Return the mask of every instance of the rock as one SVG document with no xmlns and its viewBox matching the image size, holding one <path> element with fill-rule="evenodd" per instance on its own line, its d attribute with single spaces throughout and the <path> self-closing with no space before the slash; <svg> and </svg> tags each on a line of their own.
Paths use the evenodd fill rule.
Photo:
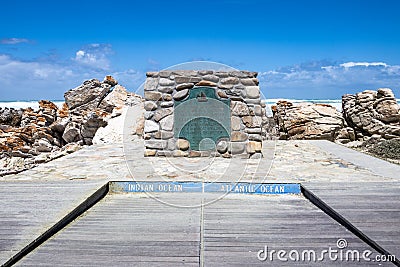
<svg viewBox="0 0 400 267">
<path fill-rule="evenodd" d="M 327 105 L 321 105 L 309 103 L 299 103 L 295 105 L 289 102 L 284 101 L 280 101 L 272 109 L 275 122 L 278 127 L 278 130 L 285 139 L 324 139 L 333 141 L 338 134 L 338 133 L 343 126 L 341 115 L 334 107 Z"/>
<path fill-rule="evenodd" d="M 149 120 L 145 120 L 144 132 L 146 133 L 157 132 L 159 129 L 159 124 L 153 121 Z"/>
<path fill-rule="evenodd" d="M 217 95 L 221 98 L 228 98 L 227 94 L 223 91 L 222 90 L 218 90 L 217 93 Z"/>
<path fill-rule="evenodd" d="M 164 86 L 172 86 L 176 83 L 174 81 L 166 78 L 160 78 L 159 81 L 159 85 Z"/>
<path fill-rule="evenodd" d="M 219 77 L 215 75 L 209 74 L 207 75 L 205 75 L 201 78 L 203 78 L 203 81 L 208 81 L 214 83 L 214 84 L 219 82 Z"/>
<path fill-rule="evenodd" d="M 189 151 L 189 155 L 187 156 L 192 157 L 200 157 L 201 156 L 201 152 L 200 151 L 196 151 L 193 150 Z"/>
<path fill-rule="evenodd" d="M 110 75 L 108 75 L 104 77 L 103 83 L 105 83 L 111 85 L 112 87 L 117 85 L 119 83 Z"/>
<path fill-rule="evenodd" d="M 239 131 L 241 128 L 241 118 L 236 116 L 231 116 L 231 127 L 232 131 Z"/>
<path fill-rule="evenodd" d="M 189 77 L 188 74 L 184 74 L 188 76 L 177 76 L 175 77 L 175 81 L 177 84 L 186 83 L 196 83 L 200 82 L 201 79 L 198 77 Z"/>
<path fill-rule="evenodd" d="M 151 156 L 155 156 L 157 151 L 153 149 L 145 149 L 144 156 L 146 157 Z"/>
<path fill-rule="evenodd" d="M 154 121 L 158 122 L 159 121 L 165 117 L 173 113 L 173 108 L 171 107 L 169 108 L 165 108 L 157 110 L 154 112 L 154 116 L 153 117 Z"/>
<path fill-rule="evenodd" d="M 400 107 L 397 103 L 396 99 L 391 89 L 387 88 L 381 88 L 376 91 L 368 90 L 352 95 L 349 94 L 342 97 L 343 115 L 346 122 L 354 131 L 356 136 L 362 134 L 366 134 L 370 136 L 376 134 L 380 135 L 384 138 L 387 139 L 395 137 L 400 137 Z"/>
<path fill-rule="evenodd" d="M 250 128 L 261 127 L 262 120 L 261 117 L 257 116 L 244 116 L 243 115 L 242 120 L 246 127 Z"/>
<path fill-rule="evenodd" d="M 162 98 L 162 94 L 160 92 L 146 91 L 144 94 L 145 99 L 148 100 L 157 101 L 161 99 Z"/>
<path fill-rule="evenodd" d="M 228 147 L 228 142 L 224 140 L 222 140 L 218 142 L 216 148 L 219 153 L 224 154 L 226 151 L 227 153 Z"/>
<path fill-rule="evenodd" d="M 147 111 L 151 111 L 157 109 L 157 104 L 152 101 L 146 101 L 144 104 L 144 109 Z"/>
<path fill-rule="evenodd" d="M 242 85 L 247 86 L 256 86 L 259 84 L 256 84 L 254 80 L 250 78 L 243 78 L 245 79 L 241 79 L 241 81 Z"/>
<path fill-rule="evenodd" d="M 80 133 L 80 126 L 78 123 L 74 122 L 70 122 L 66 127 L 62 136 L 63 140 L 67 143 L 77 142 L 82 139 L 82 137 Z"/>
<path fill-rule="evenodd" d="M 66 152 L 70 154 L 71 153 L 75 152 L 81 149 L 81 146 L 79 144 L 75 143 L 71 143 L 69 144 L 68 144 L 63 148 Z"/>
<path fill-rule="evenodd" d="M 263 139 L 262 135 L 260 134 L 249 134 L 248 137 L 249 140 L 252 141 L 262 141 Z"/>
<path fill-rule="evenodd" d="M 103 118 L 98 115 L 99 114 L 93 112 L 88 115 L 82 124 L 80 133 L 83 139 L 84 143 L 88 145 L 92 145 L 92 140 L 95 135 L 97 131 L 100 127 L 105 127 L 107 124 L 107 122 L 103 120 Z"/>
<path fill-rule="evenodd" d="M 107 83 L 101 83 L 98 79 L 86 80 L 82 85 L 68 91 L 64 94 L 65 102 L 68 106 L 70 110 L 74 109 L 83 105 L 87 106 L 87 108 L 92 109 L 96 108 L 101 101 L 107 94 L 111 92 L 111 85 Z"/>
<path fill-rule="evenodd" d="M 103 99 L 98 107 L 101 109 L 106 111 L 110 113 L 112 112 L 114 108 L 120 108 L 124 106 L 127 99 L 128 95 L 126 88 L 120 85 L 116 85 L 114 89 Z"/>
<path fill-rule="evenodd" d="M 174 151 L 173 152 L 173 157 L 186 157 L 190 154 L 189 153 L 188 151 L 176 150 Z"/>
<path fill-rule="evenodd" d="M 21 122 L 23 111 L 21 110 L 22 109 L 18 110 L 11 108 L 0 108 L 0 124 L 5 125 L 7 125 L 15 127 L 15 126 L 19 126 Z"/>
<path fill-rule="evenodd" d="M 108 121 L 113 122 L 120 119 L 126 105 L 143 105 L 142 97 L 127 92 L 124 87 L 117 85 L 117 80 L 107 75 L 103 82 L 94 79 L 85 81 L 82 85 L 70 90 L 65 93 L 65 102 L 60 110 L 52 101 L 43 100 L 39 101 L 39 108 L 36 112 L 30 108 L 16 112 L 0 109 L 0 131 L 0 150 L 9 152 L 9 156 L 26 159 L 24 168 L 33 168 L 36 164 L 49 161 L 75 151 L 81 145 L 85 144 L 90 145 L 98 129 L 104 129 Z M 5 174 L 9 174 L 19 170 L 8 170 Z M 123 126 L 123 121 L 118 124 Z M 6 125 L 11 123 L 13 126 Z"/>
<path fill-rule="evenodd" d="M 161 107 L 162 108 L 166 108 L 174 106 L 174 102 L 172 101 L 163 101 L 163 103 L 162 101 L 160 105 Z"/>
<path fill-rule="evenodd" d="M 171 101 L 173 99 L 171 95 L 169 94 L 163 94 L 163 100 L 166 101 Z"/>
<path fill-rule="evenodd" d="M 258 86 L 246 86 L 245 90 L 246 94 L 246 97 L 249 98 L 254 99 L 258 99 L 260 96 L 260 91 Z"/>
<path fill-rule="evenodd" d="M 231 101 L 231 105 L 232 115 L 241 116 L 243 116 L 250 115 L 248 106 L 244 103 L 237 101 Z"/>
<path fill-rule="evenodd" d="M 221 84 L 224 85 L 234 85 L 239 83 L 239 79 L 236 77 L 229 77 L 221 79 Z"/>
<path fill-rule="evenodd" d="M 176 90 L 179 91 L 185 89 L 190 89 L 194 87 L 194 84 L 192 83 L 181 83 L 183 84 L 179 84 L 176 86 Z"/>
<path fill-rule="evenodd" d="M 155 112 L 149 111 L 145 111 L 144 114 L 144 118 L 147 120 L 153 117 L 154 113 Z"/>
<path fill-rule="evenodd" d="M 38 164 L 48 162 L 50 160 L 50 156 L 46 153 L 42 154 L 41 154 L 36 157 L 35 156 L 34 163 L 36 163 Z"/>
<path fill-rule="evenodd" d="M 158 90 L 163 93 L 170 94 L 174 91 L 174 88 L 172 87 L 158 87 Z"/>
<path fill-rule="evenodd" d="M 61 109 L 58 109 L 57 113 L 57 117 L 60 118 L 65 118 L 69 116 L 69 109 L 67 104 L 65 103 L 63 103 Z"/>
<path fill-rule="evenodd" d="M 172 131 L 166 131 L 160 130 L 162 131 L 158 131 L 154 134 L 154 138 L 159 139 L 169 139 L 173 137 L 174 135 Z"/>
<path fill-rule="evenodd" d="M 242 132 L 237 131 L 233 131 L 231 134 L 231 141 L 234 142 L 239 142 L 246 141 L 248 138 L 247 134 L 246 134 Z"/>
<path fill-rule="evenodd" d="M 51 152 L 53 149 L 52 145 L 48 142 L 49 141 L 45 139 L 41 139 L 36 142 L 38 143 L 35 143 L 36 148 L 38 152 Z"/>
<path fill-rule="evenodd" d="M 212 87 L 216 87 L 217 85 L 217 84 L 211 81 L 201 80 L 200 82 L 196 83 L 196 86 L 203 86 Z"/>
<path fill-rule="evenodd" d="M 161 129 L 168 131 L 172 131 L 173 130 L 174 120 L 173 115 L 168 115 L 168 116 L 162 119 L 161 119 L 159 123 L 160 123 Z"/>
<path fill-rule="evenodd" d="M 69 123 L 69 119 L 67 118 L 61 118 L 51 124 L 50 127 L 51 130 L 55 132 L 62 133 L 65 131 L 65 128 L 68 123 Z"/>
<path fill-rule="evenodd" d="M 241 154 L 245 152 L 246 146 L 246 142 L 230 142 L 230 145 L 228 147 L 228 153 L 229 151 L 232 155 L 237 154 Z"/>
<path fill-rule="evenodd" d="M 174 93 L 172 96 L 174 99 L 175 100 L 177 100 L 178 101 L 183 99 L 188 95 L 189 91 L 188 89 L 185 89 Z"/>
<path fill-rule="evenodd" d="M 146 148 L 155 149 L 165 149 L 167 146 L 167 141 L 165 140 L 145 140 L 145 146 Z"/>
<path fill-rule="evenodd" d="M 253 141 L 249 141 L 247 144 L 247 152 L 250 154 L 254 154 L 256 152 L 261 152 L 262 148 L 262 144 L 261 142 Z"/>
<path fill-rule="evenodd" d="M 176 142 L 176 147 L 180 150 L 184 151 L 188 150 L 190 145 L 188 141 L 184 139 L 178 139 Z"/>
</svg>

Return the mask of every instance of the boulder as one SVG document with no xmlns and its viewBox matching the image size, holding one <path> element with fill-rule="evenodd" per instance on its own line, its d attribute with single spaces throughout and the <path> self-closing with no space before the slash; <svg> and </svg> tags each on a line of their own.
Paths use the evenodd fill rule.
<svg viewBox="0 0 400 267">
<path fill-rule="evenodd" d="M 22 118 L 23 110 L 18 110 L 11 108 L 0 108 L 0 124 L 5 125 L 14 126 L 12 127 L 19 126 Z"/>
<path fill-rule="evenodd" d="M 334 107 L 327 105 L 308 103 L 301 103 L 294 105 L 293 103 L 285 101 L 279 101 L 276 105 L 272 107 L 273 115 L 280 134 L 280 139 L 324 139 L 333 141 L 338 133 L 343 127 L 343 122 L 341 114 Z"/>
<path fill-rule="evenodd" d="M 353 95 L 351 94 L 347 94 L 342 97 L 343 115 L 345 122 L 354 130 L 356 135 L 362 134 L 364 136 L 371 136 L 375 134 L 382 136 L 382 138 L 390 139 L 400 137 L 400 107 L 397 103 L 396 99 L 391 89 L 387 88 L 381 88 L 376 91 L 368 90 Z"/>
</svg>

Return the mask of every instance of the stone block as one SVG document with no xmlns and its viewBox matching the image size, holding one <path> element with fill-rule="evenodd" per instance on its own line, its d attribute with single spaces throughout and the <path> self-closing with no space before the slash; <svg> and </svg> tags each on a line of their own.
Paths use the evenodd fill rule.
<svg viewBox="0 0 400 267">
<path fill-rule="evenodd" d="M 144 132 L 147 133 L 155 132 L 159 130 L 159 124 L 156 123 L 156 122 L 149 120 L 145 120 Z"/>
<path fill-rule="evenodd" d="M 218 90 L 217 93 L 217 95 L 221 98 L 228 98 L 227 94 L 222 90 Z"/>
<path fill-rule="evenodd" d="M 160 100 L 162 98 L 162 94 L 159 92 L 150 91 L 146 91 L 145 90 L 144 95 L 145 100 L 149 100 L 156 101 Z"/>
<path fill-rule="evenodd" d="M 239 131 L 241 128 L 241 118 L 236 116 L 231 116 L 231 130 L 234 131 Z"/>
<path fill-rule="evenodd" d="M 159 81 L 159 85 L 164 86 L 172 86 L 176 83 L 174 81 L 166 78 L 160 78 Z"/>
<path fill-rule="evenodd" d="M 146 120 L 151 119 L 154 114 L 154 112 L 150 111 L 145 111 L 144 113 L 144 117 Z"/>
<path fill-rule="evenodd" d="M 172 87 L 160 87 L 162 86 L 158 87 L 158 91 L 164 93 L 171 94 L 174 90 L 174 88 Z"/>
<path fill-rule="evenodd" d="M 228 152 L 233 155 L 237 154 L 241 154 L 245 152 L 246 146 L 246 142 L 230 142 L 229 146 L 228 147 Z"/>
<path fill-rule="evenodd" d="M 242 132 L 238 131 L 233 131 L 231 134 L 231 139 L 229 139 L 233 142 L 242 142 L 247 140 L 248 139 L 248 135 Z"/>
<path fill-rule="evenodd" d="M 183 99 L 188 95 L 189 91 L 188 89 L 186 89 L 176 92 L 172 95 L 175 101 L 176 100 L 178 101 Z"/>
<path fill-rule="evenodd" d="M 256 85 L 252 78 L 246 78 L 244 79 L 239 80 L 241 81 L 242 85 L 247 86 L 256 86 L 257 84 Z"/>
<path fill-rule="evenodd" d="M 176 142 L 176 147 L 180 150 L 184 151 L 188 150 L 190 145 L 188 141 L 184 139 L 178 139 Z"/>
<path fill-rule="evenodd" d="M 173 157 L 185 157 L 189 156 L 189 152 L 187 151 L 176 150 L 174 151 L 173 152 Z"/>
<path fill-rule="evenodd" d="M 147 78 L 144 86 L 144 91 L 151 91 L 156 90 L 156 89 L 158 85 L 158 78 Z"/>
<path fill-rule="evenodd" d="M 246 97 L 252 99 L 259 99 L 260 97 L 260 91 L 258 86 L 246 86 L 245 90 L 246 92 Z"/>
<path fill-rule="evenodd" d="M 263 139 L 261 134 L 249 134 L 248 137 L 249 140 L 252 141 L 262 141 Z"/>
<path fill-rule="evenodd" d="M 167 141 L 165 140 L 157 140 L 151 139 L 153 140 L 145 140 L 145 147 L 151 149 L 157 149 L 161 150 L 166 148 L 167 146 Z"/>
<path fill-rule="evenodd" d="M 164 101 L 160 103 L 160 105 L 162 108 L 166 108 L 174 106 L 174 102 L 172 101 Z"/>
<path fill-rule="evenodd" d="M 157 110 L 154 112 L 154 116 L 153 117 L 154 121 L 158 122 L 159 121 L 165 117 L 173 113 L 173 108 L 171 107 L 167 108 L 165 108 Z"/>
<path fill-rule="evenodd" d="M 173 136 L 173 132 L 169 131 L 166 131 L 163 130 L 155 132 L 153 136 L 155 137 L 153 138 L 160 139 L 164 139 L 164 140 L 172 138 L 174 135 Z"/>
<path fill-rule="evenodd" d="M 206 75 L 202 77 L 203 79 L 204 80 L 209 81 L 214 83 L 218 83 L 218 82 L 220 78 L 218 76 L 214 75 L 209 74 L 211 75 Z"/>
<path fill-rule="evenodd" d="M 231 105 L 232 115 L 241 116 L 245 116 L 249 115 L 249 109 L 247 105 L 245 103 L 237 101 L 231 101 Z"/>
<path fill-rule="evenodd" d="M 223 153 L 227 152 L 228 148 L 228 143 L 229 145 L 228 141 L 222 140 L 220 141 L 219 141 L 216 147 L 217 151 L 222 154 L 225 154 Z"/>
<path fill-rule="evenodd" d="M 144 156 L 146 157 L 151 156 L 155 156 L 157 151 L 153 149 L 145 149 Z"/>
<path fill-rule="evenodd" d="M 176 86 L 176 90 L 179 91 L 185 89 L 190 89 L 194 87 L 194 84 L 192 83 L 181 83 L 183 84 L 179 84 Z"/>
<path fill-rule="evenodd" d="M 173 115 L 170 115 L 164 118 L 159 121 L 161 128 L 162 129 L 167 131 L 171 131 L 173 130 L 174 120 Z"/>
<path fill-rule="evenodd" d="M 248 153 L 252 154 L 257 152 L 261 152 L 262 148 L 262 142 L 254 141 L 249 141 L 247 144 L 247 153 Z"/>
<path fill-rule="evenodd" d="M 187 156 L 192 157 L 200 157 L 201 156 L 201 152 L 200 151 L 196 151 L 192 150 L 193 151 L 189 151 L 189 155 Z"/>
<path fill-rule="evenodd" d="M 221 79 L 220 83 L 223 85 L 234 85 L 239 83 L 239 79 L 236 77 L 229 77 Z"/>
<path fill-rule="evenodd" d="M 201 81 L 202 80 L 198 77 L 179 76 L 177 76 L 175 77 L 175 81 L 177 84 L 186 83 L 197 83 Z"/>
<path fill-rule="evenodd" d="M 163 98 L 164 101 L 171 101 L 173 99 L 171 95 L 172 94 L 163 94 L 162 98 Z"/>
<path fill-rule="evenodd" d="M 196 86 L 201 86 L 216 87 L 217 85 L 217 84 L 213 82 L 209 81 L 201 80 L 203 81 L 201 81 L 197 83 L 196 82 Z"/>
<path fill-rule="evenodd" d="M 156 152 L 156 156 L 170 157 L 173 156 L 173 152 L 171 151 L 164 150 L 160 150 Z"/>
</svg>

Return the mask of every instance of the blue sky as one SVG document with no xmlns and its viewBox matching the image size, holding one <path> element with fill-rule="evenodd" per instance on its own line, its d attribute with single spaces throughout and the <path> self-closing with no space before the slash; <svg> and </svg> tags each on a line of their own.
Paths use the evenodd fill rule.
<svg viewBox="0 0 400 267">
<path fill-rule="evenodd" d="M 383 87 L 390 87 L 400 99 L 400 92 L 400 1 L 378 0 L 334 0 L 272 1 L 266 0 L 240 1 L 236 0 L 208 1 L 83 1 L 12 0 L 2 3 L 2 13 L 0 20 L 0 100 L 63 99 L 64 92 L 82 83 L 86 79 L 95 78 L 102 79 L 107 73 L 114 76 L 132 92 L 145 80 L 145 71 L 160 70 L 179 63 L 196 60 L 209 60 L 229 65 L 235 68 L 259 72 L 260 86 L 265 98 L 313 98 L 317 99 L 340 98 L 342 94 Z"/>
</svg>

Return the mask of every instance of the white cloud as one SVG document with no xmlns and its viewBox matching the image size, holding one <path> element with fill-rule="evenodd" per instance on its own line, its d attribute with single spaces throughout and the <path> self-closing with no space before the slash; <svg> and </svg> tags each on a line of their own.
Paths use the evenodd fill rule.
<svg viewBox="0 0 400 267">
<path fill-rule="evenodd" d="M 65 92 L 70 89 L 80 85 L 83 81 L 94 78 L 101 80 L 107 75 L 111 75 L 117 79 L 121 85 L 125 86 L 130 91 L 136 91 L 140 84 L 144 82 L 145 78 L 145 73 L 137 71 L 131 69 L 124 71 L 106 70 L 98 68 L 91 68 L 84 64 L 75 60 L 57 62 L 53 61 L 25 61 L 13 58 L 8 55 L 0 54 L 0 100 L 36 100 L 41 99 L 58 100 L 62 100 Z M 86 56 L 86 51 L 85 54 L 79 53 L 75 56 Z"/>
<path fill-rule="evenodd" d="M 23 43 L 28 43 L 29 41 L 28 39 L 22 38 L 5 38 L 0 40 L 0 44 L 7 44 L 9 45 Z"/>
<path fill-rule="evenodd" d="M 110 44 L 89 44 L 84 47 L 76 52 L 74 60 L 78 63 L 89 67 L 99 69 L 106 70 L 110 70 L 110 61 L 108 57 L 113 53 Z"/>
<path fill-rule="evenodd" d="M 341 67 L 348 68 L 359 66 L 367 67 L 374 66 L 378 66 L 385 67 L 389 66 L 385 63 L 381 62 L 348 62 L 340 64 Z"/>
<path fill-rule="evenodd" d="M 400 65 L 392 65 L 382 62 L 348 62 L 342 63 L 322 61 L 315 61 L 281 68 L 274 70 L 259 73 L 260 85 L 262 90 L 267 98 L 276 98 L 280 97 L 291 98 L 340 98 L 343 94 L 359 92 L 368 89 L 376 89 L 380 87 L 388 87 L 393 89 L 396 95 L 400 96 L 399 88 L 400 82 Z"/>
</svg>

